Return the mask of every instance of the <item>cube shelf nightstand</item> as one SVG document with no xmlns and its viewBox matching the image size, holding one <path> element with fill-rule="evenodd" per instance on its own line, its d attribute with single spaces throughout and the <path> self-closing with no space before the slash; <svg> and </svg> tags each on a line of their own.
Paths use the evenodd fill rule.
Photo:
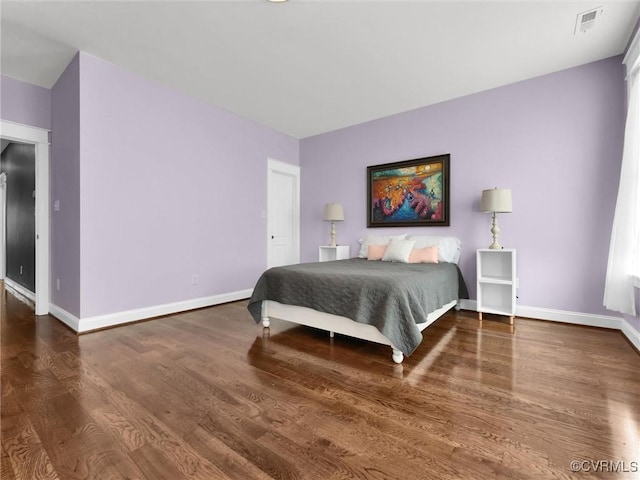
<svg viewBox="0 0 640 480">
<path fill-rule="evenodd" d="M 516 249 L 502 249 L 498 250 L 486 249 L 478 249 L 477 254 L 477 310 L 481 322 L 483 313 L 488 313 L 509 316 L 511 326 L 514 320 L 516 307 Z"/>
<path fill-rule="evenodd" d="M 350 258 L 350 245 L 338 245 L 336 246 L 319 246 L 319 262 L 338 260 L 346 259 Z"/>
</svg>

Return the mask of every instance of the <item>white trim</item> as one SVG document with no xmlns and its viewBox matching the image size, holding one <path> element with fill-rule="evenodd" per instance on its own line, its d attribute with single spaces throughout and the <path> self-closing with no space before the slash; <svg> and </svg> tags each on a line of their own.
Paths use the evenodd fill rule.
<svg viewBox="0 0 640 480">
<path fill-rule="evenodd" d="M 300 183 L 301 167 L 270 158 L 267 158 L 267 215 L 266 236 L 267 246 L 266 267 L 269 268 L 273 265 L 271 257 L 270 238 L 271 226 L 270 222 L 272 221 L 269 215 L 271 199 L 269 190 L 271 186 L 271 171 L 283 173 L 295 177 L 295 194 L 296 198 L 293 207 L 293 230 L 294 236 L 293 240 L 294 258 L 294 263 L 300 263 Z"/>
<path fill-rule="evenodd" d="M 39 143 L 35 145 L 36 157 L 36 275 L 36 315 L 44 315 L 48 313 L 48 308 L 50 300 L 50 248 L 49 239 L 50 227 L 49 204 L 49 147 L 48 143 Z"/>
<path fill-rule="evenodd" d="M 35 293 L 29 290 L 25 287 L 17 283 L 8 277 L 4 279 L 4 285 L 15 291 L 22 296 L 23 296 L 32 302 L 35 303 L 36 298 Z"/>
<path fill-rule="evenodd" d="M 515 315 L 524 317 L 531 318 L 588 326 L 613 329 L 620 329 L 622 319 L 619 317 L 603 315 L 598 315 L 576 312 L 564 311 L 534 307 L 518 307 Z"/>
<path fill-rule="evenodd" d="M 66 324 L 78 333 L 84 333 L 99 329 L 181 312 L 249 298 L 252 293 L 252 289 L 238 291 L 166 304 L 103 315 L 79 319 L 68 312 L 54 305 L 49 306 L 51 314 Z"/>
<path fill-rule="evenodd" d="M 628 49 L 626 54 L 623 59 L 622 63 L 626 65 L 627 69 L 627 79 L 631 75 L 633 71 L 640 67 L 640 33 L 637 32 L 634 37 Z"/>
<path fill-rule="evenodd" d="M 49 312 L 51 316 L 53 316 L 65 324 L 69 327 L 76 332 L 78 332 L 80 321 L 79 319 L 70 313 L 54 304 L 50 304 L 49 308 Z"/>
<path fill-rule="evenodd" d="M 633 327 L 628 321 L 621 317 L 602 315 L 597 315 L 584 313 L 533 307 L 520 306 L 516 310 L 516 316 L 529 318 L 594 327 L 620 330 L 631 343 L 640 351 L 640 332 Z M 475 300 L 469 300 L 461 299 L 461 308 L 466 310 L 477 311 Z"/>
<path fill-rule="evenodd" d="M 245 299 L 251 297 L 252 289 L 233 292 L 168 304 L 127 311 L 83 319 L 79 319 L 65 310 L 53 304 L 49 306 L 50 313 L 78 333 L 84 333 L 94 330 L 156 317 Z M 533 307 L 519 307 L 516 311 L 516 316 L 596 327 L 620 330 L 635 347 L 640 351 L 640 332 L 623 318 Z M 476 311 L 476 301 L 462 299 L 459 306 L 465 310 Z M 5 284 L 15 284 L 15 282 L 5 280 Z M 18 285 L 19 289 L 26 290 Z M 11 287 L 20 292 L 18 288 Z"/>
<path fill-rule="evenodd" d="M 50 274 L 50 244 L 49 239 L 50 235 L 49 208 L 49 155 L 48 130 L 7 121 L 0 119 L 0 137 L 6 139 L 35 145 L 36 193 L 36 260 L 35 311 L 36 315 L 45 315 L 49 312 L 50 290 L 49 280 Z"/>
<path fill-rule="evenodd" d="M 22 124 L 4 120 L 0 120 L 0 136 L 8 140 L 31 143 L 31 144 L 42 143 L 48 144 L 48 130 L 37 127 L 34 127 Z"/>
<path fill-rule="evenodd" d="M 635 347 L 640 352 L 640 331 L 636 330 L 626 319 L 621 319 L 621 331 L 626 337 Z"/>
<path fill-rule="evenodd" d="M 621 317 L 599 315 L 535 307 L 517 306 L 516 311 L 516 316 L 534 319 L 546 320 L 550 321 L 603 328 L 616 329 L 621 329 Z M 475 300 L 469 300 L 461 299 L 461 308 L 466 310 L 477 311 Z"/>
</svg>

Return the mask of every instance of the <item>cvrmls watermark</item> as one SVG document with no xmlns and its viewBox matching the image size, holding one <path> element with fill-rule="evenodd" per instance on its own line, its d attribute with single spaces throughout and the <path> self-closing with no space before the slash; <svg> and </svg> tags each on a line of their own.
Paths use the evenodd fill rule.
<svg viewBox="0 0 640 480">
<path fill-rule="evenodd" d="M 576 472 L 595 472 L 632 473 L 640 471 L 640 462 L 636 461 L 610 460 L 573 460 L 570 464 L 571 471 Z"/>
</svg>

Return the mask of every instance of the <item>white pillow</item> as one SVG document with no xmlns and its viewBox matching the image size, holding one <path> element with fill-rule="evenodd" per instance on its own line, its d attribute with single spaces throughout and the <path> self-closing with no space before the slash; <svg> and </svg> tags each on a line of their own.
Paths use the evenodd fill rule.
<svg viewBox="0 0 640 480">
<path fill-rule="evenodd" d="M 387 245 L 391 239 L 399 239 L 401 240 L 406 238 L 407 234 L 403 234 L 401 235 L 380 236 L 378 235 L 369 235 L 364 239 L 360 239 L 361 246 L 359 254 L 359 258 L 368 258 L 368 245 Z"/>
<path fill-rule="evenodd" d="M 457 264 L 460 258 L 461 252 L 461 242 L 457 237 L 443 236 L 411 235 L 407 239 L 415 241 L 415 248 L 418 249 L 434 245 L 438 245 L 438 251 L 439 261 L 447 262 Z"/>
<path fill-rule="evenodd" d="M 409 240 L 394 239 L 389 242 L 381 261 L 386 261 L 408 263 L 413 247 L 414 249 L 415 241 Z"/>
</svg>

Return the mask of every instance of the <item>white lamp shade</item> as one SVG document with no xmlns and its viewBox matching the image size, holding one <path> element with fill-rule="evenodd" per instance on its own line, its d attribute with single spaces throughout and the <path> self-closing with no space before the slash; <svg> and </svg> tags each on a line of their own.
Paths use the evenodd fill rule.
<svg viewBox="0 0 640 480">
<path fill-rule="evenodd" d="M 344 221 L 344 213 L 342 205 L 337 203 L 331 203 L 324 206 L 324 221 Z"/>
<path fill-rule="evenodd" d="M 512 213 L 512 197 L 510 189 L 502 189 L 494 188 L 496 189 L 483 190 L 480 203 L 480 210 L 483 212 Z"/>
</svg>

